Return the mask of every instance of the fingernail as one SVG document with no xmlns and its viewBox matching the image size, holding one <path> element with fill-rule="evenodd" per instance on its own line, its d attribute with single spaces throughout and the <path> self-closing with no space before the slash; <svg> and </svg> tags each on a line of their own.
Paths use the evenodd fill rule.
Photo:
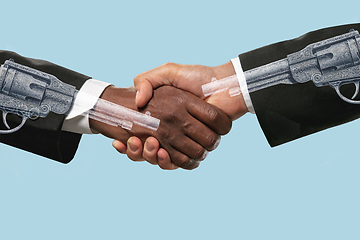
<svg viewBox="0 0 360 240">
<path fill-rule="evenodd" d="M 130 151 L 135 152 L 138 150 L 138 147 L 133 144 L 129 142 L 128 145 L 128 149 L 129 147 Z"/>
<path fill-rule="evenodd" d="M 147 141 L 145 145 L 147 151 L 150 152 L 154 151 L 155 147 L 152 145 L 154 144 L 152 144 Z"/>
<path fill-rule="evenodd" d="M 137 105 L 138 101 L 140 93 L 139 91 L 136 91 L 136 95 L 135 100 L 136 103 Z"/>
<path fill-rule="evenodd" d="M 199 160 L 200 161 L 204 160 L 208 155 L 210 153 L 206 150 L 205 150 L 203 155 L 202 156 Z"/>
<path fill-rule="evenodd" d="M 216 149 L 219 145 L 221 140 L 221 137 L 219 137 L 211 149 L 210 148 L 211 151 Z"/>
<path fill-rule="evenodd" d="M 119 145 L 121 144 L 116 141 L 118 140 L 114 140 L 112 144 L 115 149 L 120 153 L 124 154 L 126 151 L 127 150 L 120 147 L 124 145 Z"/>
</svg>

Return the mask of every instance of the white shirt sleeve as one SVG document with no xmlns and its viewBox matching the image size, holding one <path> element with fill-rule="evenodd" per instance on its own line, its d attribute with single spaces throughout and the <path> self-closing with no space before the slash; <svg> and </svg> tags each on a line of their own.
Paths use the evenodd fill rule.
<svg viewBox="0 0 360 240">
<path fill-rule="evenodd" d="M 100 81 L 93 79 L 88 79 L 84 84 L 79 91 L 76 97 L 73 105 L 63 124 L 62 129 L 64 131 L 66 131 L 83 134 L 96 134 L 91 129 L 89 123 L 89 118 L 88 114 L 82 114 L 92 108 L 93 108 L 102 93 L 110 84 L 105 82 Z"/>
<path fill-rule="evenodd" d="M 249 94 L 245 77 L 240 61 L 241 60 L 237 57 L 238 58 L 231 59 L 231 61 L 235 70 L 237 78 L 239 82 L 240 87 L 244 100 L 249 111 L 251 113 L 255 114 L 255 111 Z"/>
</svg>

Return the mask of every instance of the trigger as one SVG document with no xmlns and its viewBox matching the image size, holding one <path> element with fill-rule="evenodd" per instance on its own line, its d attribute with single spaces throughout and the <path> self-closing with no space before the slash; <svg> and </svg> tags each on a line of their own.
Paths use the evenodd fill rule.
<svg viewBox="0 0 360 240">
<path fill-rule="evenodd" d="M 354 82 L 354 83 L 356 87 L 355 93 L 354 94 L 352 98 L 350 99 L 353 99 L 358 95 L 359 91 L 359 82 Z"/>
<path fill-rule="evenodd" d="M 10 129 L 10 127 L 7 122 L 6 117 L 8 113 L 4 111 L 2 115 L 3 119 L 3 122 L 5 126 L 9 129 Z"/>
</svg>

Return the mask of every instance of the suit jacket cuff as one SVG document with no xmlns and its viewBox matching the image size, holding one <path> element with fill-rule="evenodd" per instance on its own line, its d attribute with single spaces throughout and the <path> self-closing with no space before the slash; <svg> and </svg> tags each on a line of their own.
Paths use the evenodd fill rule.
<svg viewBox="0 0 360 240">
<path fill-rule="evenodd" d="M 89 115 L 87 111 L 94 107 L 97 101 L 106 87 L 107 87 L 111 84 L 93 79 L 88 79 L 84 84 L 79 91 L 77 95 L 74 103 L 72 108 L 69 113 L 66 117 L 62 126 L 62 130 L 76 133 L 85 134 L 97 134 L 90 128 L 89 121 Z"/>
<path fill-rule="evenodd" d="M 231 61 L 235 70 L 237 78 L 239 82 L 240 89 L 244 99 L 246 105 L 249 112 L 255 114 L 255 111 L 251 100 L 250 95 L 248 91 L 247 85 L 244 73 L 241 66 L 240 59 L 238 58 L 233 58 L 235 59 L 231 59 Z"/>
</svg>

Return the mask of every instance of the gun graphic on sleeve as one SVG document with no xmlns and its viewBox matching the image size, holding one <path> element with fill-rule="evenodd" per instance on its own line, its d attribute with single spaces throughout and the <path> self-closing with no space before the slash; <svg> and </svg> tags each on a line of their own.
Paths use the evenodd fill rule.
<svg viewBox="0 0 360 240">
<path fill-rule="evenodd" d="M 9 130 L 0 130 L 0 134 L 9 134 L 17 131 L 25 124 L 28 119 L 34 120 L 40 117 L 45 118 L 51 112 L 58 114 L 68 114 L 73 105 L 78 92 L 74 86 L 65 83 L 61 81 L 54 76 L 26 66 L 16 63 L 12 60 L 7 60 L 0 68 L 0 107 L 4 124 Z M 130 109 L 101 99 L 97 99 L 96 106 L 96 112 L 93 108 L 81 114 L 86 114 L 91 118 L 103 122 L 110 125 L 122 127 L 126 129 L 131 129 L 133 124 L 135 123 L 156 131 L 161 121 L 148 115 L 150 113 L 144 114 Z M 17 127 L 11 129 L 7 122 L 6 117 L 8 113 L 16 114 L 23 118 L 21 122 Z"/>
<path fill-rule="evenodd" d="M 358 31 L 350 30 L 350 32 L 342 35 L 331 38 L 315 43 L 309 45 L 302 50 L 288 55 L 287 58 L 264 65 L 244 72 L 248 90 L 249 93 L 253 92 L 279 84 L 291 84 L 304 83 L 312 80 L 316 87 L 329 86 L 333 88 L 342 100 L 352 104 L 360 104 L 359 100 L 352 100 L 359 94 L 360 70 L 360 36 Z M 231 96 L 234 91 L 234 87 L 240 88 L 236 75 L 224 79 L 216 80 L 202 86 L 205 97 L 217 92 L 228 90 Z M 340 91 L 340 86 L 351 83 L 356 86 L 355 92 L 351 99 L 344 97 Z"/>
<path fill-rule="evenodd" d="M 244 72 L 249 92 L 252 92 L 278 84 L 289 84 L 304 83 L 312 80 L 316 87 L 329 86 L 335 89 L 340 98 L 349 103 L 356 104 L 360 104 L 360 101 L 352 100 L 359 94 L 360 70 L 360 36 L 358 31 L 351 30 L 349 33 L 338 36 L 315 43 L 309 45 L 301 51 L 290 54 L 287 58 Z M 341 85 L 352 83 L 356 86 L 355 92 L 351 99 L 347 98 L 341 94 L 340 89 Z"/>
</svg>

